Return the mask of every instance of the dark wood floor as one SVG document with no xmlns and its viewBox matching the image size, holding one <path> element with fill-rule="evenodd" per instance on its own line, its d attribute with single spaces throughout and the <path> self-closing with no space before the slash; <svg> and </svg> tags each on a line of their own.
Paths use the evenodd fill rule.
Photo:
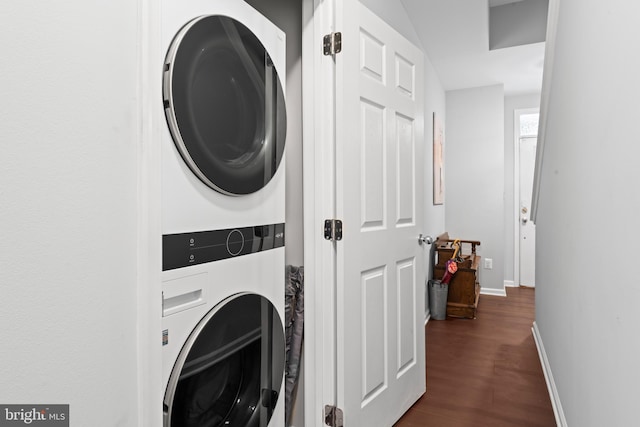
<svg viewBox="0 0 640 427">
<path fill-rule="evenodd" d="M 443 321 L 431 320 L 426 327 L 427 392 L 395 425 L 395 427 L 489 427 L 523 426 L 550 427 L 556 425 L 552 408 L 531 329 L 534 318 L 534 288 L 507 288 L 507 298 L 481 295 L 476 319 L 450 319 Z"/>
</svg>

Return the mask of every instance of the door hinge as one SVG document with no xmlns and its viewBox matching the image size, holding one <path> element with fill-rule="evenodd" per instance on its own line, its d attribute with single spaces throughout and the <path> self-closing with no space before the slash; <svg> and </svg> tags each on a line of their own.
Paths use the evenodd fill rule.
<svg viewBox="0 0 640 427">
<path fill-rule="evenodd" d="M 323 37 L 323 52 L 325 56 L 334 55 L 341 52 L 342 46 L 342 34 L 339 32 L 335 32 L 328 34 Z"/>
<path fill-rule="evenodd" d="M 325 240 L 338 241 L 342 240 L 342 221 L 335 219 L 327 219 L 324 223 L 324 236 Z"/>
<path fill-rule="evenodd" d="M 325 424 L 332 427 L 344 427 L 343 418 L 343 411 L 335 406 L 330 405 L 326 405 L 324 415 L 325 413 Z"/>
</svg>

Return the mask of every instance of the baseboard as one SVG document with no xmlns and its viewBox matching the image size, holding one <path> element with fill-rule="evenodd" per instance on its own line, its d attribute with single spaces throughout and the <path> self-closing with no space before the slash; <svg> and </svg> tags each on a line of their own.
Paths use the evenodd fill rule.
<svg viewBox="0 0 640 427">
<path fill-rule="evenodd" d="M 505 280 L 504 282 L 504 286 L 507 287 L 516 287 L 516 285 L 514 281 L 509 280 Z"/>
<path fill-rule="evenodd" d="M 480 292 L 481 295 L 488 295 L 506 297 L 506 291 L 504 288 L 502 289 L 485 288 L 481 287 Z"/>
<path fill-rule="evenodd" d="M 430 312 L 425 318 L 425 323 L 424 321 L 425 326 L 427 325 L 431 317 L 431 316 Z"/>
<path fill-rule="evenodd" d="M 567 427 L 567 423 L 560 400 L 553 376 L 539 330 L 535 321 L 533 324 L 532 331 L 535 343 L 537 348 L 543 371 L 548 390 L 554 413 L 556 421 L 557 427 Z"/>
</svg>

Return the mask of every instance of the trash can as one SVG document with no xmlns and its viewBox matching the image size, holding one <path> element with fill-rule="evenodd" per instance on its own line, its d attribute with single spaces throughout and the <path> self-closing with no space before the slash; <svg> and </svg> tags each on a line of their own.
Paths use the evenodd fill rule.
<svg viewBox="0 0 640 427">
<path fill-rule="evenodd" d="M 448 293 L 448 284 L 442 284 L 440 280 L 429 280 L 428 284 L 429 300 L 429 304 L 431 319 L 438 320 L 445 320 L 446 318 L 447 301 Z"/>
</svg>

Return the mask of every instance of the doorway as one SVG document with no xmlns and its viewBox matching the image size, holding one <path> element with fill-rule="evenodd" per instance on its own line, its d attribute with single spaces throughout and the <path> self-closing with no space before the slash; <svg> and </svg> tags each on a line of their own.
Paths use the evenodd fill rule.
<svg viewBox="0 0 640 427">
<path fill-rule="evenodd" d="M 535 226 L 531 220 L 531 202 L 536 153 L 539 113 L 539 109 L 529 109 L 515 110 L 514 115 L 514 215 L 514 280 L 516 286 L 522 286 L 535 287 Z"/>
</svg>

